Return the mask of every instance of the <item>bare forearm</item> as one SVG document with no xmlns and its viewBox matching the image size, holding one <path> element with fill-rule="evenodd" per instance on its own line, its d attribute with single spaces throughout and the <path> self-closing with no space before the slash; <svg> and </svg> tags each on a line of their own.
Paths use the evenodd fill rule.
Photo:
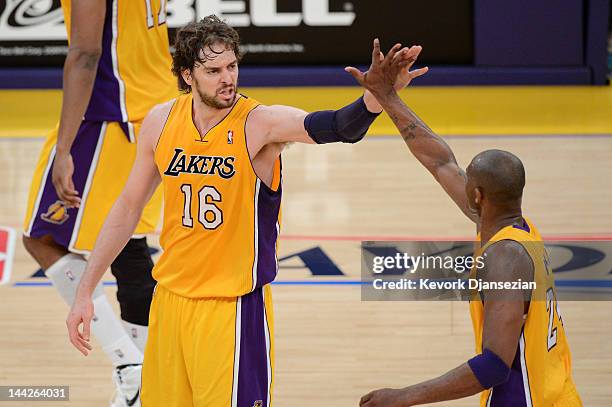
<svg viewBox="0 0 612 407">
<path fill-rule="evenodd" d="M 366 90 L 363 97 L 367 110 L 373 113 L 381 113 L 383 109 L 383 107 L 374 96 L 370 91 Z"/>
<path fill-rule="evenodd" d="M 406 388 L 406 406 L 418 405 L 462 398 L 476 394 L 484 390 L 474 375 L 468 364 L 465 363 L 437 378 L 414 385 Z"/>
<path fill-rule="evenodd" d="M 404 138 L 415 138 L 418 136 L 422 136 L 438 138 L 429 127 L 426 123 L 421 120 L 403 101 L 400 97 L 396 90 L 384 95 L 377 95 L 377 99 L 381 105 L 387 112 L 394 123 L 400 131 Z M 422 129 L 424 134 L 412 134 L 418 129 Z"/>
<path fill-rule="evenodd" d="M 407 143 L 412 140 L 418 137 L 435 138 L 440 138 L 403 102 L 396 90 L 389 94 L 376 97 L 396 126 Z"/>
<path fill-rule="evenodd" d="M 88 261 L 87 267 L 79 286 L 79 294 L 83 294 L 89 296 L 93 291 L 105 272 L 126 244 L 131 237 L 139 221 L 143 208 L 130 206 L 121 195 L 113 206 L 99 234 L 93 251 Z"/>
<path fill-rule="evenodd" d="M 69 52 L 65 62 L 63 74 L 63 98 L 61 116 L 58 135 L 57 149 L 58 153 L 68 153 L 75 138 L 82 119 L 86 111 L 91 95 L 94 83 L 98 65 L 99 55 L 97 52 L 85 52 L 78 49 L 71 49 Z"/>
<path fill-rule="evenodd" d="M 406 105 L 394 90 L 392 93 L 376 97 L 379 101 L 400 132 L 402 137 L 407 145 L 418 160 L 430 170 L 435 175 L 436 170 L 439 166 L 455 161 L 454 155 L 443 139 L 434 133 L 430 127 L 422 120 Z"/>
</svg>

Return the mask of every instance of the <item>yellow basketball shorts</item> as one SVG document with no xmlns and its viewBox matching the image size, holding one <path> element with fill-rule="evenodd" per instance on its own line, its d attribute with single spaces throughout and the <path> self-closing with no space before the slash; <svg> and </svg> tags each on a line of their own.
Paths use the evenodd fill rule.
<svg viewBox="0 0 612 407">
<path fill-rule="evenodd" d="M 582 407 L 583 405 L 582 401 L 580 397 L 572 380 L 567 381 L 562 394 L 553 404 L 553 407 Z"/>
<path fill-rule="evenodd" d="M 178 296 L 158 284 L 151 305 L 148 340 L 146 346 L 142 377 L 141 399 L 143 407 L 266 407 L 272 406 L 273 366 L 274 357 L 272 297 L 270 285 L 265 285 L 242 297 L 194 299 Z"/>
<path fill-rule="evenodd" d="M 82 121 L 71 150 L 74 166 L 73 181 L 81 199 L 81 208 L 68 208 L 59 200 L 52 182 L 52 165 L 54 160 L 58 128 L 53 129 L 46 139 L 37 164 L 30 190 L 24 225 L 24 235 L 34 238 L 51 235 L 56 242 L 71 251 L 79 253 L 86 253 L 92 250 L 99 232 L 109 211 L 124 187 L 136 156 L 136 144 L 130 141 L 127 134 L 137 134 L 141 123 L 130 123 L 130 130 L 127 123 Z M 161 213 L 161 189 L 158 189 L 145 209 L 135 232 L 138 236 L 155 231 Z"/>
<path fill-rule="evenodd" d="M 480 407 L 499 406 L 505 407 L 524 406 L 545 407 L 583 407 L 582 402 L 571 377 L 567 379 L 560 391 L 555 391 L 555 396 L 542 394 L 545 390 L 539 387 L 540 393 L 538 394 L 531 393 L 531 395 L 526 394 L 523 383 L 520 379 L 516 380 L 517 376 L 512 376 L 505 384 L 507 387 L 501 391 L 493 389 L 493 397 L 488 389 L 481 394 L 480 403 Z M 551 402 L 552 396 L 556 399 Z"/>
</svg>

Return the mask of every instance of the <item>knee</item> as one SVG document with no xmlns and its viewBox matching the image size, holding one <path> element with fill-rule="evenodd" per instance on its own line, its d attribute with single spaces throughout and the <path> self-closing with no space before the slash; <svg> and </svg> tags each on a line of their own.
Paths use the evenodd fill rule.
<svg viewBox="0 0 612 407">
<path fill-rule="evenodd" d="M 131 239 L 123 250 L 111 266 L 111 272 L 116 277 L 118 287 L 117 294 L 117 298 L 120 304 L 122 319 L 135 324 L 144 325 L 148 325 L 148 317 L 150 304 L 154 288 L 156 283 L 151 274 L 153 266 L 153 262 L 150 255 L 148 246 L 145 239 Z"/>
<path fill-rule="evenodd" d="M 24 235 L 22 238 L 23 245 L 26 250 L 39 265 L 45 270 L 54 264 L 58 260 L 70 252 L 65 248 L 56 243 L 52 236 L 46 235 L 39 237 L 29 237 Z"/>
<path fill-rule="evenodd" d="M 37 258 L 38 255 L 45 256 L 48 252 L 48 250 L 56 251 L 60 253 L 67 252 L 67 250 L 56 243 L 52 236 L 48 235 L 41 236 L 36 238 L 22 235 L 22 241 L 25 248 L 32 257 Z"/>
<path fill-rule="evenodd" d="M 39 244 L 40 246 L 40 240 L 38 239 L 29 237 L 25 235 L 22 235 L 22 242 L 24 247 L 28 253 L 32 256 L 36 253 L 36 249 Z"/>
<path fill-rule="evenodd" d="M 141 278 L 144 273 L 149 275 L 153 267 L 153 261 L 150 254 L 146 238 L 136 239 L 132 237 L 111 265 L 111 268 L 117 279 L 121 279 L 125 277 L 129 280 Z"/>
</svg>

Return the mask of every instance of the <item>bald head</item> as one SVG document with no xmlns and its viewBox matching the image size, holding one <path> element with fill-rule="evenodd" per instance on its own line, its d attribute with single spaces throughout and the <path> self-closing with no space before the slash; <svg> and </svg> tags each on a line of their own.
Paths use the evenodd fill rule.
<svg viewBox="0 0 612 407">
<path fill-rule="evenodd" d="M 509 152 L 494 149 L 484 151 L 475 156 L 467 169 L 467 176 L 473 186 L 481 188 L 485 198 L 496 204 L 502 204 L 520 200 L 525 184 L 525 173 L 523 165 L 519 158 Z"/>
</svg>

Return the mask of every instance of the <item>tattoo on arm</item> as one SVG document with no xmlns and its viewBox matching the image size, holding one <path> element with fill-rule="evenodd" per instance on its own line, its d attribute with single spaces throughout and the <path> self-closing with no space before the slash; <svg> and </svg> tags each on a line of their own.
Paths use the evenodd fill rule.
<svg viewBox="0 0 612 407">
<path fill-rule="evenodd" d="M 416 137 L 416 133 L 413 131 L 417 128 L 417 124 L 413 122 L 409 122 L 409 124 L 404 127 L 400 130 L 400 133 L 405 142 L 409 142 L 408 141 L 413 139 Z"/>
<path fill-rule="evenodd" d="M 417 131 L 420 130 L 424 131 L 427 136 L 434 136 L 434 134 L 430 127 L 425 124 L 414 112 L 404 104 L 398 96 L 399 103 L 405 110 L 400 109 L 400 111 L 393 109 L 389 109 L 387 112 L 389 116 L 399 130 L 402 137 L 406 143 L 417 138 Z"/>
</svg>

